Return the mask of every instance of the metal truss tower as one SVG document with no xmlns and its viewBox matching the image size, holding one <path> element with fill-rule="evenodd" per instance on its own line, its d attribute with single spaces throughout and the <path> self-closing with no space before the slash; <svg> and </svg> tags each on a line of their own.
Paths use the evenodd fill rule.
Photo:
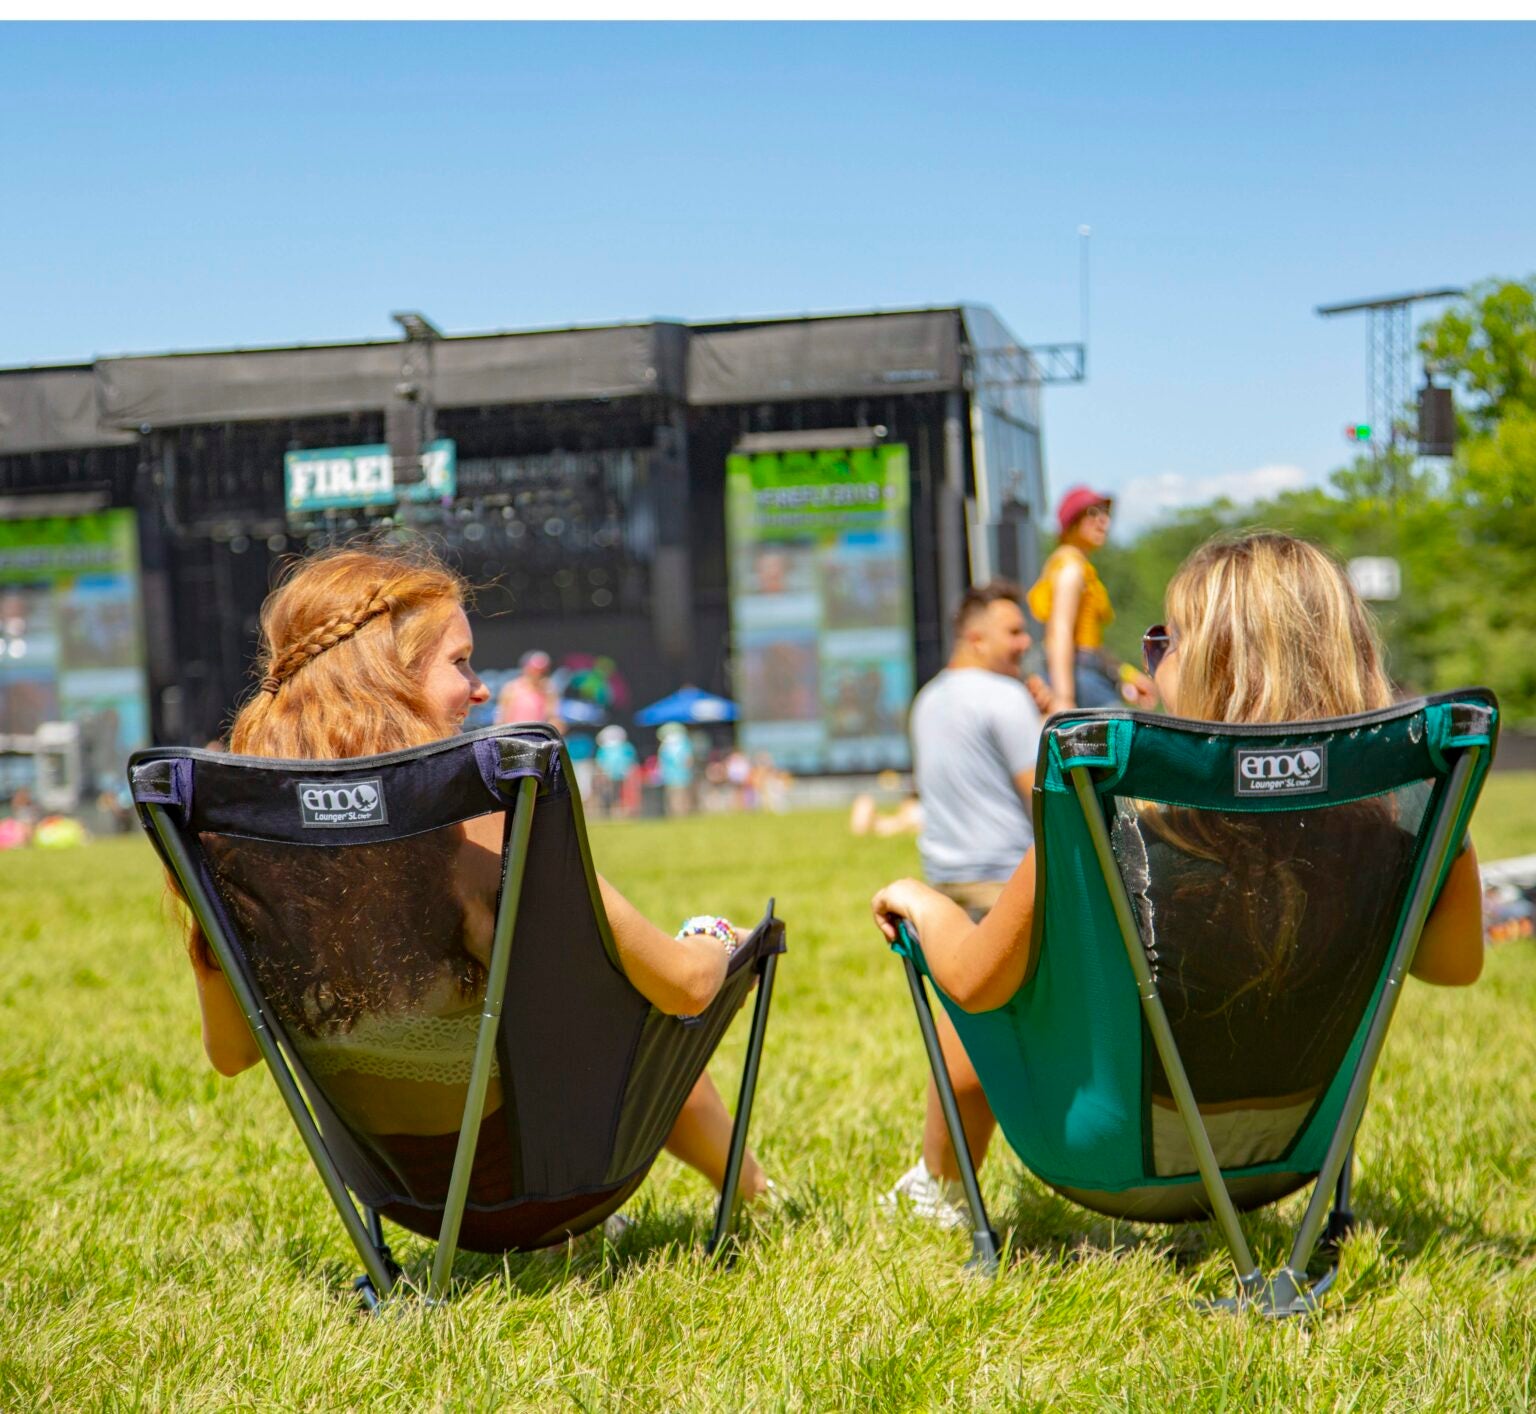
<svg viewBox="0 0 1536 1414">
<path fill-rule="evenodd" d="M 1379 458 L 1397 453 L 1403 443 L 1412 440 L 1404 420 L 1412 392 L 1413 348 L 1410 306 L 1416 302 L 1461 297 L 1463 289 L 1446 287 L 1385 297 L 1366 299 L 1318 307 L 1316 312 L 1323 317 L 1365 311 L 1369 316 L 1367 355 L 1367 418 L 1371 433 L 1372 452 Z"/>
</svg>

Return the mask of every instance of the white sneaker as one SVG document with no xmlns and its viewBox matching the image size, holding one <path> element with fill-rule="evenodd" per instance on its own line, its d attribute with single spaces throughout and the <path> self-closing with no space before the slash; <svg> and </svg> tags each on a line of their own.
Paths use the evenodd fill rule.
<svg viewBox="0 0 1536 1414">
<path fill-rule="evenodd" d="M 634 1220 L 628 1217 L 621 1212 L 615 1212 L 605 1219 L 601 1226 L 603 1237 L 611 1244 L 617 1244 L 624 1235 L 634 1224 Z"/>
<path fill-rule="evenodd" d="M 943 1181 L 931 1174 L 922 1158 L 899 1179 L 891 1191 L 879 1200 L 879 1209 L 888 1214 L 896 1214 L 906 1209 L 919 1217 L 933 1221 L 945 1229 L 968 1228 L 973 1225 L 962 1182 L 955 1180 Z"/>
</svg>

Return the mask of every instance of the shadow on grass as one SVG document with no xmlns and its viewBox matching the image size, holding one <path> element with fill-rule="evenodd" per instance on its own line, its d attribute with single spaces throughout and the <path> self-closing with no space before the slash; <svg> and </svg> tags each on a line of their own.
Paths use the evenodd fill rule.
<svg viewBox="0 0 1536 1414">
<path fill-rule="evenodd" d="M 1147 1252 L 1167 1263 L 1171 1278 L 1185 1278 L 1210 1259 L 1227 1257 L 1226 1246 L 1212 1221 L 1165 1225 L 1113 1220 L 1075 1205 L 1029 1176 L 1021 1174 L 1011 1203 L 992 1214 L 995 1230 L 1014 1264 L 1031 1259 L 1062 1264 Z M 1488 1254 L 1512 1266 L 1536 1260 L 1536 1237 L 1491 1232 L 1478 1214 L 1431 1201 L 1424 1194 L 1399 1204 L 1375 1192 L 1368 1180 L 1357 1181 L 1353 1194 L 1356 1229 L 1342 1251 L 1369 1234 L 1375 1237 L 1380 1253 L 1349 1272 L 1348 1289 L 1356 1300 L 1393 1285 L 1407 1262 L 1433 1252 L 1454 1261 L 1461 1255 Z M 1260 1268 L 1273 1270 L 1287 1259 L 1302 1210 L 1283 1214 L 1273 1204 L 1239 1215 Z M 1336 1258 L 1317 1249 L 1309 1266 L 1314 1276 Z"/>
<path fill-rule="evenodd" d="M 740 1209 L 735 1227 L 718 1256 L 712 1259 L 705 1250 L 716 1218 L 713 1205 L 703 1215 L 680 1208 L 663 1209 L 644 1202 L 631 1215 L 632 1225 L 615 1240 L 606 1236 L 601 1226 L 561 1243 L 531 1251 L 493 1254 L 459 1251 L 455 1257 L 448 1301 L 460 1300 L 480 1288 L 500 1287 L 512 1296 L 542 1297 L 575 1282 L 598 1292 L 617 1288 L 658 1262 L 697 1263 L 727 1273 L 759 1234 L 806 1218 L 806 1205 L 788 1196 L 768 1212 Z M 361 1303 L 352 1289 L 361 1264 L 346 1265 L 320 1255 L 308 1242 L 289 1241 L 285 1255 L 289 1267 L 309 1279 L 321 1280 L 338 1299 Z M 391 1226 L 385 1232 L 409 1289 L 419 1297 L 428 1291 L 435 1242 Z"/>
<path fill-rule="evenodd" d="M 1011 1203 L 992 1214 L 994 1228 L 1016 1262 L 1029 1258 L 1062 1264 L 1105 1256 L 1117 1257 L 1149 1251 L 1165 1258 L 1176 1270 L 1191 1269 L 1225 1248 L 1212 1222 L 1166 1225 L 1113 1219 L 1074 1204 L 1031 1177 L 1021 1177 Z"/>
</svg>

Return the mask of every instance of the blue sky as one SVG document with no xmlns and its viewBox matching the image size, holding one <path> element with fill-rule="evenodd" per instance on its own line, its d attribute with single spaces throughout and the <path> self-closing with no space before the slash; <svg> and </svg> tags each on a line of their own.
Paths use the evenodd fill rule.
<svg viewBox="0 0 1536 1414">
<path fill-rule="evenodd" d="M 1120 492 L 1128 523 L 1176 500 L 1316 480 L 1348 457 L 1340 429 L 1365 413 L 1365 321 L 1317 319 L 1317 303 L 1536 270 L 1536 185 L 1531 179 L 1536 28 L 1511 25 L 1097 25 L 0 25 L 0 365 L 77 360 L 104 353 L 391 336 L 390 309 L 419 307 L 450 332 L 666 317 L 693 318 L 981 301 L 993 306 L 1025 342 L 1077 337 L 1077 226 L 1092 225 L 1094 273 L 1089 383 L 1046 391 L 1046 469 L 1055 490 L 1082 479 Z"/>
</svg>

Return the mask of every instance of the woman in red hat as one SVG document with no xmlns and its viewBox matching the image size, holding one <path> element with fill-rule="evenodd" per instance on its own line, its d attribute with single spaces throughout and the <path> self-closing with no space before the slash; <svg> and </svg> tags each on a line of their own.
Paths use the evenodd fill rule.
<svg viewBox="0 0 1536 1414">
<path fill-rule="evenodd" d="M 1092 563 L 1091 552 L 1103 546 L 1109 530 L 1112 498 L 1082 485 L 1067 490 L 1058 508 L 1059 542 L 1027 596 L 1028 608 L 1045 627 L 1045 650 L 1053 709 L 1118 706 L 1125 702 L 1148 709 L 1156 703 L 1155 685 L 1142 673 L 1117 663 L 1103 649 L 1103 629 L 1114 616 L 1109 596 Z"/>
</svg>

